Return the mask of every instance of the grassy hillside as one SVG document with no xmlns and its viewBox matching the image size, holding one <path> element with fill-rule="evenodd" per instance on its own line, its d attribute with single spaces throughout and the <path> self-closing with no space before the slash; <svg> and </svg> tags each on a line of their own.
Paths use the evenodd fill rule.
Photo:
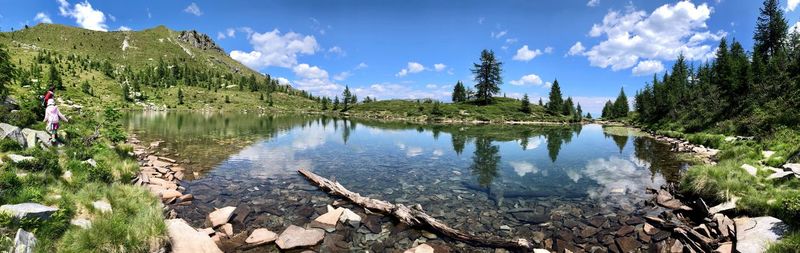
<svg viewBox="0 0 800 253">
<path fill-rule="evenodd" d="M 16 85 L 10 86 L 12 98 L 21 99 L 38 96 L 51 80 L 49 73 L 51 65 L 56 65 L 66 89 L 57 92 L 59 97 L 89 108 L 108 105 L 119 107 L 135 108 L 150 104 L 162 107 L 185 109 L 257 110 L 260 106 L 266 110 L 303 110 L 317 107 L 308 94 L 285 86 L 281 86 L 275 81 L 263 76 L 232 59 L 222 51 L 214 49 L 214 42 L 198 33 L 188 33 L 189 39 L 180 40 L 182 33 L 162 26 L 141 31 L 100 32 L 56 24 L 41 24 L 14 32 L 0 32 L 0 44 L 5 44 L 18 71 Z M 258 89 L 254 91 L 248 88 L 240 89 L 239 83 L 248 82 L 251 76 L 257 77 Z M 169 76 L 182 72 L 180 78 L 155 77 L 160 64 Z M 123 87 L 129 86 L 129 100 L 123 99 Z M 183 92 L 183 104 L 179 103 L 178 90 Z M 90 92 L 84 92 L 83 82 L 88 84 Z M 190 43 L 198 40 L 202 43 Z M 28 84 L 23 80 L 32 80 Z"/>
<path fill-rule="evenodd" d="M 535 122 L 539 121 L 554 122 L 567 122 L 572 118 L 565 116 L 555 116 L 548 114 L 543 106 L 531 104 L 531 113 L 523 113 L 520 109 L 522 104 L 518 99 L 497 97 L 491 105 L 477 105 L 473 102 L 455 103 L 436 103 L 429 100 L 425 101 L 409 100 L 392 100 L 380 101 L 358 104 L 347 111 L 350 115 L 389 120 L 402 119 L 410 121 L 457 121 L 461 122 L 484 121 L 498 122 L 515 121 L 522 121 Z M 439 106 L 438 110 L 433 108 Z"/>
</svg>

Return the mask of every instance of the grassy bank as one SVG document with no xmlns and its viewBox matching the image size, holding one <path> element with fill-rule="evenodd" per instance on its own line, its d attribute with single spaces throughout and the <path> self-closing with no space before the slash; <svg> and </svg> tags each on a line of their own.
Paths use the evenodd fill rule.
<svg viewBox="0 0 800 253">
<path fill-rule="evenodd" d="M 0 157 L 5 163 L 0 166 L 0 203 L 7 204 L 33 202 L 60 208 L 51 218 L 46 220 L 16 220 L 5 214 L 0 214 L 0 248 L 9 248 L 17 229 L 22 228 L 35 234 L 38 240 L 35 250 L 39 252 L 146 252 L 155 250 L 165 244 L 165 230 L 160 202 L 144 189 L 127 184 L 138 169 L 138 164 L 129 154 L 131 148 L 119 142 L 125 138 L 120 126 L 118 114 L 112 110 L 101 113 L 87 112 L 81 113 L 65 110 L 65 114 L 72 119 L 63 125 L 61 132 L 65 135 L 63 147 L 47 149 L 37 148 L 24 150 L 12 140 L 1 140 Z M 95 124 L 100 126 L 101 137 L 88 147 L 82 139 L 93 134 Z M 32 156 L 33 160 L 15 163 L 6 157 L 10 154 Z M 102 212 L 93 206 L 95 201 L 104 201 L 112 206 L 112 212 Z M 69 223 L 74 219 L 85 219 L 91 221 L 91 228 L 85 229 Z M 40 124 L 33 124 L 25 127 L 40 129 Z M 90 159 L 96 161 L 96 167 L 85 161 Z"/>
<path fill-rule="evenodd" d="M 726 140 L 725 135 L 713 133 L 692 133 L 688 134 L 677 131 L 658 130 L 657 134 L 686 140 L 691 143 L 720 149 L 720 153 L 716 156 L 719 160 L 716 165 L 697 165 L 688 169 L 680 184 L 680 189 L 687 194 L 700 197 L 712 203 L 719 203 L 727 201 L 733 198 L 739 198 L 735 212 L 752 216 L 760 216 L 767 215 L 776 217 L 791 225 L 792 231 L 785 239 L 769 248 L 769 252 L 793 252 L 800 248 L 800 180 L 793 177 L 777 180 L 768 180 L 767 177 L 774 172 L 764 166 L 778 167 L 787 162 L 799 162 L 792 155 L 797 154 L 800 149 L 800 131 L 787 128 L 775 129 L 773 135 L 747 140 Z M 752 176 L 740 167 L 744 164 L 748 164 L 760 168 L 756 176 Z M 761 151 L 771 151 L 776 152 L 768 157 Z"/>
</svg>

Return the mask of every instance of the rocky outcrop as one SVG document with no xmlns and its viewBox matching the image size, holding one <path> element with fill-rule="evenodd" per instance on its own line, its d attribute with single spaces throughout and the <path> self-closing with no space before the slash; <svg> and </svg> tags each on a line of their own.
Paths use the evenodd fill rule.
<svg viewBox="0 0 800 253">
<path fill-rule="evenodd" d="M 8 205 L 4 205 L 0 206 L 0 212 L 7 212 L 16 218 L 21 219 L 28 219 L 32 218 L 43 219 L 49 219 L 52 214 L 59 210 L 58 208 L 46 206 L 36 203 L 20 203 L 22 204 Z"/>
<path fill-rule="evenodd" d="M 737 242 L 736 251 L 743 253 L 748 253 L 765 252 L 768 246 L 780 240 L 788 230 L 787 226 L 780 220 L 773 217 L 766 216 L 762 217 L 757 217 L 753 218 L 745 217 L 734 219 L 736 227 L 736 234 Z"/>
<path fill-rule="evenodd" d="M 207 35 L 203 33 L 198 32 L 195 30 L 191 30 L 187 31 L 181 31 L 177 39 L 181 41 L 189 44 L 196 48 L 204 50 L 211 50 L 219 52 L 225 54 L 224 50 L 220 47 Z"/>
<path fill-rule="evenodd" d="M 171 219 L 165 221 L 173 252 L 178 253 L 222 253 L 222 252 L 212 239 L 208 235 L 203 232 L 199 232 L 190 226 L 182 219 Z"/>
<path fill-rule="evenodd" d="M 3 139 L 8 138 L 15 141 L 24 147 L 22 148 L 26 147 L 27 142 L 24 135 L 22 134 L 21 129 L 15 126 L 4 123 L 0 123 L 0 139 Z"/>
<path fill-rule="evenodd" d="M 36 244 L 36 239 L 33 233 L 26 231 L 22 229 L 18 229 L 17 233 L 14 240 L 14 244 L 10 252 L 19 253 L 34 253 L 34 248 Z"/>
</svg>

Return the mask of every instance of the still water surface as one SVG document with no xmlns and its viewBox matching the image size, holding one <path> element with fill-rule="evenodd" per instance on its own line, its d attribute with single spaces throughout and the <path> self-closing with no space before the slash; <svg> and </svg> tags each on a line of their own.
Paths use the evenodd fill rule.
<svg viewBox="0 0 800 253">
<path fill-rule="evenodd" d="M 127 115 L 128 127 L 144 141 L 164 140 L 160 154 L 178 158 L 190 172 L 184 184 L 196 199 L 191 205 L 178 207 L 178 214 L 197 227 L 202 227 L 206 214 L 216 208 L 235 205 L 243 213 L 234 221 L 235 231 L 247 231 L 264 226 L 278 233 L 291 224 L 302 226 L 324 211 L 335 199 L 316 189 L 297 174 L 297 169 L 306 168 L 328 178 L 333 177 L 348 189 L 370 197 L 406 204 L 420 204 L 430 214 L 457 228 L 476 234 L 521 237 L 531 240 L 549 240 L 553 248 L 559 243 L 587 250 L 591 247 L 614 247 L 607 242 L 621 226 L 638 225 L 631 221 L 658 209 L 645 205 L 647 187 L 655 188 L 677 179 L 683 165 L 667 147 L 632 129 L 597 125 L 547 126 L 444 126 L 389 123 L 340 119 L 318 116 L 261 115 L 255 114 L 211 114 L 164 112 Z M 425 240 L 446 244 L 458 251 L 487 251 L 440 239 L 425 239 L 418 230 L 399 227 L 389 218 L 365 214 L 363 209 L 346 205 L 364 217 L 364 225 L 356 227 L 342 225 L 322 246 L 328 249 L 394 251 Z M 599 218 L 606 222 L 594 225 L 601 231 L 594 233 L 581 233 Z M 277 251 L 273 246 L 264 246 L 250 251 Z"/>
</svg>

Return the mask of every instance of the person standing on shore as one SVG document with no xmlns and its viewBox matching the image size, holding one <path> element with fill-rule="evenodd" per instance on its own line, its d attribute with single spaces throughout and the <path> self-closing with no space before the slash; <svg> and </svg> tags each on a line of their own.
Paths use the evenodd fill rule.
<svg viewBox="0 0 800 253">
<path fill-rule="evenodd" d="M 57 131 L 59 127 L 59 120 L 62 120 L 68 123 L 68 119 L 60 112 L 58 108 L 55 104 L 55 100 L 51 98 L 47 102 L 47 107 L 45 111 L 45 115 L 44 120 L 47 124 L 46 129 L 50 133 L 51 137 L 49 141 L 54 145 L 57 141 Z"/>
</svg>

